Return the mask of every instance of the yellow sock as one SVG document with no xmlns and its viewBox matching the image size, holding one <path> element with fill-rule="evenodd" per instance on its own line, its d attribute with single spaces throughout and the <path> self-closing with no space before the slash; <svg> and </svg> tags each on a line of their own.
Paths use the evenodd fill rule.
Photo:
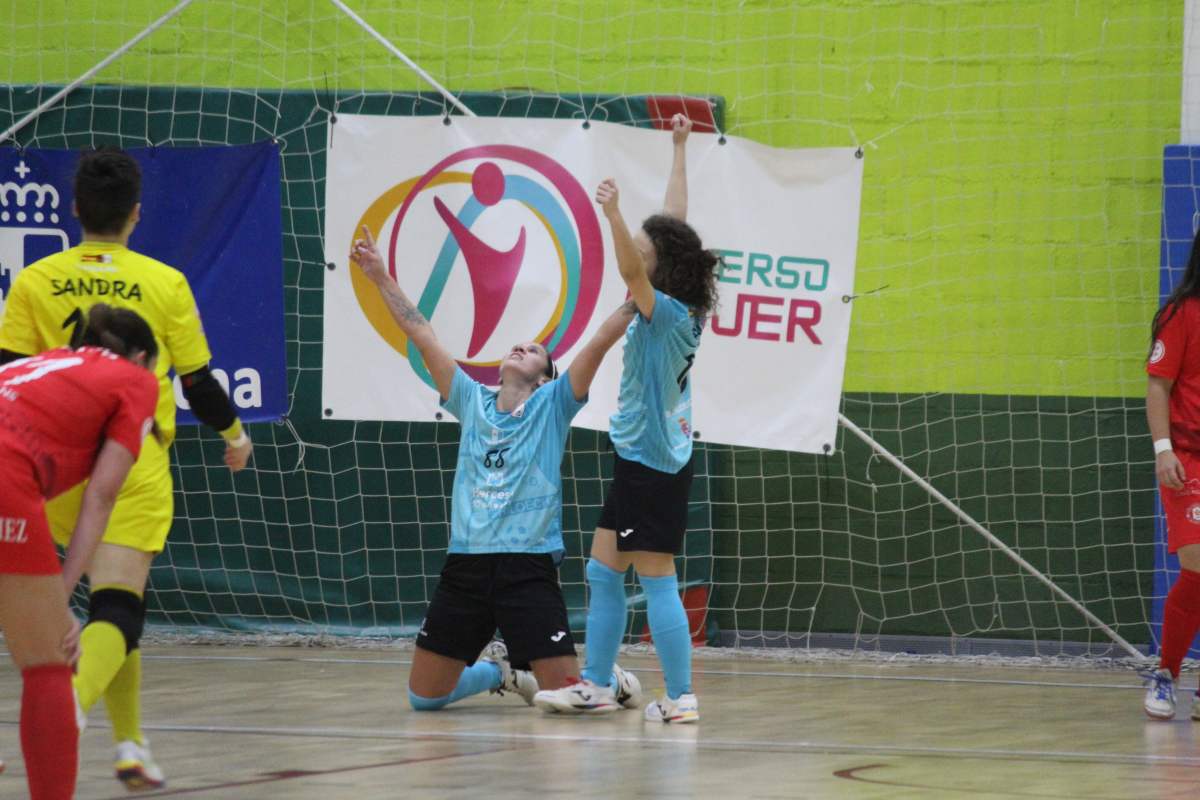
<svg viewBox="0 0 1200 800">
<path fill-rule="evenodd" d="M 81 656 L 73 683 L 81 706 L 85 712 L 89 711 L 103 694 L 126 660 L 126 642 L 124 636 L 116 626 L 108 622 L 98 621 L 85 625 L 81 637 Z"/>
<path fill-rule="evenodd" d="M 104 695 L 105 704 L 112 726 L 114 742 L 133 741 L 142 742 L 140 722 L 141 657 L 140 649 L 134 649 L 126 658 L 124 664 L 110 683 Z"/>
</svg>

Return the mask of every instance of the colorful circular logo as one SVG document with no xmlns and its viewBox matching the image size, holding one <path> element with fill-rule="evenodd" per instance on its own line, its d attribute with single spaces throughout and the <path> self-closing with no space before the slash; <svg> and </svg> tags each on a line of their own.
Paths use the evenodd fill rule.
<svg viewBox="0 0 1200 800">
<path fill-rule="evenodd" d="M 425 287 L 415 301 L 420 311 L 438 328 L 434 316 L 455 265 L 466 265 L 474 301 L 474 319 L 465 358 L 456 360 L 469 376 L 487 385 L 498 384 L 500 360 L 474 360 L 504 317 L 526 257 L 527 229 L 520 225 L 515 244 L 503 251 L 476 236 L 471 229 L 488 210 L 509 202 L 521 203 L 547 233 L 557 254 L 560 289 L 554 309 L 547 320 L 528 320 L 528 341 L 540 342 L 555 359 L 579 340 L 596 307 L 603 274 L 603 245 L 598 220 L 586 191 L 562 165 L 535 150 L 509 145 L 488 145 L 468 148 L 449 155 L 423 174 L 395 185 L 370 204 L 355 227 L 355 236 L 364 224 L 376 238 L 393 278 L 406 267 L 406 254 L 398 251 L 400 236 L 415 201 L 425 192 L 450 184 L 470 184 L 471 195 L 456 212 L 434 192 L 432 203 L 446 230 Z M 405 356 L 425 384 L 435 385 L 419 353 L 394 320 L 375 287 L 355 268 L 350 273 L 357 300 L 374 329 L 398 352 Z M 480 162 L 470 172 L 449 170 L 452 165 L 470 161 Z"/>
<path fill-rule="evenodd" d="M 1165 345 L 1162 340 L 1156 339 L 1153 345 L 1152 351 L 1149 359 L 1149 363 L 1153 364 L 1161 361 L 1165 354 Z"/>
</svg>

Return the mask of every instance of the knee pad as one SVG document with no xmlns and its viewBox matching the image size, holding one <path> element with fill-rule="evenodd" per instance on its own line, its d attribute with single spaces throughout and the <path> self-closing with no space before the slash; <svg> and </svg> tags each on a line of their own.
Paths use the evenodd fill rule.
<svg viewBox="0 0 1200 800">
<path fill-rule="evenodd" d="M 115 626 L 122 634 L 125 640 L 127 654 L 138 648 L 144 625 L 146 609 L 144 600 L 131 591 L 115 588 L 101 588 L 90 595 L 88 622 L 106 622 Z"/>
</svg>

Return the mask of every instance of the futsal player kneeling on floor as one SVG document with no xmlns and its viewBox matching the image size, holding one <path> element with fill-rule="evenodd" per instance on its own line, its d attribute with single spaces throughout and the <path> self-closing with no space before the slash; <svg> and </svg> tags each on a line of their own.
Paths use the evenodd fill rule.
<svg viewBox="0 0 1200 800">
<path fill-rule="evenodd" d="M 501 362 L 499 390 L 491 390 L 468 376 L 439 342 L 430 324 L 388 274 L 370 231 L 364 227 L 362 237 L 354 243 L 351 258 L 377 287 L 392 316 L 421 353 L 445 408 L 460 420 L 461 435 L 452 494 L 451 536 L 446 562 L 417 638 L 409 682 L 411 708 L 429 712 L 483 691 L 519 693 L 529 704 L 540 686 L 559 688 L 579 682 L 578 664 L 556 568 L 564 549 L 561 522 L 561 466 L 571 420 L 586 402 L 588 390 L 603 357 L 632 320 L 632 306 L 622 306 L 604 322 L 561 377 L 542 343 L 526 342 L 514 345 Z M 505 643 L 491 641 L 498 628 Z"/>
</svg>

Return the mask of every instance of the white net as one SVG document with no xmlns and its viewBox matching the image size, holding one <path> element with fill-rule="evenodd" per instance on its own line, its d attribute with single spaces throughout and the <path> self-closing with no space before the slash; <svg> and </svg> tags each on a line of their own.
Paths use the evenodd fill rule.
<svg viewBox="0 0 1200 800">
<path fill-rule="evenodd" d="M 1154 590 L 1153 475 L 1146 443 L 1140 366 L 1157 292 L 1161 146 L 1174 138 L 1178 114 L 1182 24 L 1178 8 L 1155 0 L 1009 4 L 829 2 L 789 4 L 542 0 L 528 3 L 352 2 L 353 9 L 479 114 L 590 117 L 651 125 L 649 95 L 713 97 L 723 131 L 778 146 L 863 146 L 867 166 L 844 412 L 1129 640 L 1147 643 Z M 49 147 L 236 144 L 273 137 L 282 143 L 290 424 L 254 426 L 256 469 L 231 479 L 212 436 L 185 429 L 176 447 L 177 523 L 152 575 L 151 607 L 160 623 L 232 630 L 396 636 L 415 632 L 444 556 L 457 425 L 326 422 L 319 407 L 325 134 L 330 113 L 443 114 L 449 105 L 333 4 L 198 0 L 15 136 L 18 145 Z M 1107 639 L 860 443 L 844 438 L 833 458 L 701 445 L 683 576 L 695 621 L 713 643 L 752 645 L 942 648 L 976 652 L 1032 641 L 1034 654 L 1109 653 Z M 149 2 L 4 4 L 6 82 L 0 122 L 15 121 L 174 6 Z M 581 567 L 611 465 L 605 438 L 579 431 L 564 464 L 568 556 L 561 574 L 577 623 L 584 599 Z M 635 613 L 629 641 L 641 638 L 645 620 Z"/>
</svg>

